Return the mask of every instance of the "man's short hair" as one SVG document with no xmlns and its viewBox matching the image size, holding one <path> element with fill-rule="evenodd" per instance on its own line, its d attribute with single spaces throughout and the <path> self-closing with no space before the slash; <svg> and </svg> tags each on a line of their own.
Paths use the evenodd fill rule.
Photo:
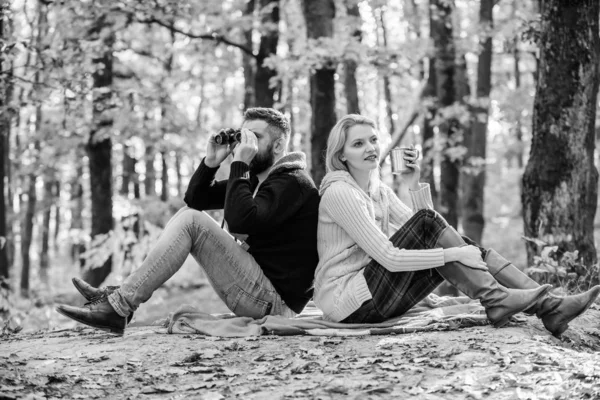
<svg viewBox="0 0 600 400">
<path fill-rule="evenodd" d="M 286 143 L 288 142 L 291 130 L 289 122 L 286 116 L 282 113 L 272 108 L 255 107 L 247 109 L 244 114 L 244 120 L 248 121 L 253 120 L 260 120 L 264 121 L 268 124 L 270 133 L 273 139 L 281 137 L 284 137 Z"/>
</svg>

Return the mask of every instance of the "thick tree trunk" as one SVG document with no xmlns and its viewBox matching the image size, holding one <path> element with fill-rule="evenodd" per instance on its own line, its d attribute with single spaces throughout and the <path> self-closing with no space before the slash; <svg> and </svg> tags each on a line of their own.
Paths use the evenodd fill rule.
<svg viewBox="0 0 600 400">
<path fill-rule="evenodd" d="M 485 224 L 484 215 L 484 191 L 486 174 L 485 167 L 488 114 L 491 85 L 492 39 L 489 35 L 493 24 L 493 0 L 481 0 L 480 7 L 480 23 L 484 29 L 484 36 L 480 40 L 480 51 L 478 63 L 476 102 L 472 110 L 472 117 L 471 128 L 465 144 L 468 150 L 467 157 L 467 171 L 460 177 L 463 181 L 462 224 L 464 234 L 480 244 Z"/>
<path fill-rule="evenodd" d="M 8 149 L 8 139 L 10 135 L 10 118 L 8 112 L 4 111 L 0 113 L 0 287 L 4 288 L 8 288 L 9 273 L 8 250 L 7 242 L 8 238 L 7 221 L 7 201 L 5 183 L 8 171 L 5 167 L 9 164 Z M 0 109 L 4 109 L 5 105 L 10 101 L 8 86 L 12 84 L 5 80 L 0 87 Z M 8 39 L 7 29 L 8 21 L 6 15 L 2 14 L 0 17 L 0 38 L 3 43 Z M 5 72 L 12 68 L 4 60 L 4 58 L 0 58 L 0 76 L 4 76 Z M 3 0 L 2 7 L 5 6 Z"/>
<path fill-rule="evenodd" d="M 279 37 L 279 30 L 278 26 L 280 18 L 279 0 L 260 0 L 261 27 L 265 30 L 261 33 L 261 37 L 258 54 L 256 60 L 256 72 L 254 78 L 255 105 L 259 107 L 273 107 L 274 103 L 274 96 L 278 89 L 276 86 L 271 86 L 270 80 L 277 75 L 276 71 L 264 65 L 265 59 L 276 53 Z"/>
<path fill-rule="evenodd" d="M 112 107 L 112 93 L 113 61 L 112 46 L 114 42 L 114 34 L 105 34 L 104 32 L 104 48 L 99 56 L 93 59 L 93 63 L 97 66 L 93 75 L 93 102 L 92 125 L 87 146 L 87 152 L 89 160 L 91 199 L 91 237 L 93 238 L 97 235 L 109 233 L 113 227 L 112 202 L 112 169 L 111 160 L 112 144 L 110 131 L 114 122 L 109 112 Z M 87 266 L 83 279 L 93 286 L 99 286 L 112 271 L 112 259 L 110 258 L 101 266 Z M 98 31 L 112 28 L 105 25 L 103 18 L 100 18 L 97 25 Z"/>
<path fill-rule="evenodd" d="M 530 154 L 523 178 L 523 189 L 522 198 L 525 235 L 559 247 L 559 252 L 577 250 L 584 263 L 590 265 L 596 262 L 597 257 L 594 242 L 594 223 L 598 194 L 598 172 L 594 164 L 596 103 L 599 81 L 598 71 L 600 40 L 598 36 L 600 7 L 597 0 L 582 0 L 578 2 L 568 2 L 557 0 L 542 1 L 541 17 L 540 64 L 533 114 L 533 134 Z M 532 261 L 538 250 L 535 244 L 527 242 L 528 261 Z"/>
<path fill-rule="evenodd" d="M 350 113 L 360 114 L 360 110 L 358 94 L 358 87 L 356 78 L 357 62 L 353 59 L 346 59 L 344 62 L 344 90 L 346 101 L 346 107 L 347 113 L 352 114 Z M 361 28 L 362 22 L 357 1 L 351 1 L 346 4 L 347 15 L 352 19 L 350 23 L 352 31 L 352 36 L 357 43 L 360 43 L 362 39 L 362 33 Z"/>
<path fill-rule="evenodd" d="M 440 108 L 451 106 L 456 100 L 457 95 L 456 88 L 456 53 L 453 36 L 452 14 L 454 6 L 454 1 L 431 0 L 431 30 L 435 51 L 436 92 Z M 458 205 L 459 167 L 457 162 L 449 157 L 447 153 L 448 149 L 458 144 L 456 133 L 460 127 L 458 121 L 454 118 L 449 118 L 439 127 L 442 134 L 446 139 L 441 161 L 440 192 L 440 212 L 451 226 L 457 227 L 458 219 Z"/>
<path fill-rule="evenodd" d="M 332 62 L 323 65 L 310 74 L 310 90 L 312 115 L 311 120 L 311 157 L 312 167 L 311 172 L 313 179 L 318 187 L 325 173 L 325 154 L 327 139 L 330 131 L 336 122 L 335 105 L 335 76 L 336 65 Z M 303 12 L 306 22 L 308 39 L 329 38 L 333 36 L 333 21 L 335 14 L 335 4 L 333 0 L 303 0 Z"/>
</svg>

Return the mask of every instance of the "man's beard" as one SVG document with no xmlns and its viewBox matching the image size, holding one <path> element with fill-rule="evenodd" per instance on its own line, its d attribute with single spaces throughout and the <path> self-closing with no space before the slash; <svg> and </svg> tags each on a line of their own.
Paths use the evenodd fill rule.
<svg viewBox="0 0 600 400">
<path fill-rule="evenodd" d="M 264 153 L 257 153 L 250 163 L 249 168 L 251 173 L 255 175 L 263 172 L 268 169 L 274 164 L 273 143 L 270 143 Z"/>
</svg>

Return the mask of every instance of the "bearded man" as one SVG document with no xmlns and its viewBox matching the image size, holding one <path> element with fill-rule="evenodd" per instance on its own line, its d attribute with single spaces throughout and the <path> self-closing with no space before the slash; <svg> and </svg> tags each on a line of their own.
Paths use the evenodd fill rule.
<svg viewBox="0 0 600 400">
<path fill-rule="evenodd" d="M 306 158 L 302 152 L 287 152 L 290 135 L 290 126 L 286 117 L 278 111 L 270 108 L 251 108 L 245 112 L 239 141 L 218 143 L 215 136 L 210 137 L 205 157 L 191 179 L 184 198 L 186 205 L 168 223 L 158 240 L 140 267 L 133 272 L 120 287 L 94 288 L 78 278 L 73 279 L 75 286 L 89 302 L 83 307 L 57 305 L 58 312 L 81 323 L 118 334 L 123 333 L 135 310 L 152 296 L 153 292 L 176 273 L 190 253 L 204 270 L 215 291 L 236 316 L 259 318 L 269 315 L 293 316 L 301 312 L 312 296 L 312 283 L 318 259 L 316 241 L 319 195 L 314 183 L 306 170 Z M 202 210 L 223 209 L 229 231 L 245 236 L 245 242 L 239 241 Z M 228 180 L 216 181 L 215 175 L 222 163 L 230 154 L 234 154 Z"/>
</svg>

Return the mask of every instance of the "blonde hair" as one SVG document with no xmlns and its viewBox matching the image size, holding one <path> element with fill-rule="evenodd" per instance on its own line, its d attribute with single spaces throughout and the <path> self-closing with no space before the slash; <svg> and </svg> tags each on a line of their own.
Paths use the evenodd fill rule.
<svg viewBox="0 0 600 400">
<path fill-rule="evenodd" d="M 347 139 L 348 130 L 357 125 L 366 125 L 371 127 L 377 132 L 376 122 L 370 118 L 356 114 L 348 114 L 339 120 L 330 132 L 327 143 L 326 160 L 326 172 L 329 172 L 341 170 L 348 171 L 346 164 L 342 161 L 340 157 Z"/>
</svg>

